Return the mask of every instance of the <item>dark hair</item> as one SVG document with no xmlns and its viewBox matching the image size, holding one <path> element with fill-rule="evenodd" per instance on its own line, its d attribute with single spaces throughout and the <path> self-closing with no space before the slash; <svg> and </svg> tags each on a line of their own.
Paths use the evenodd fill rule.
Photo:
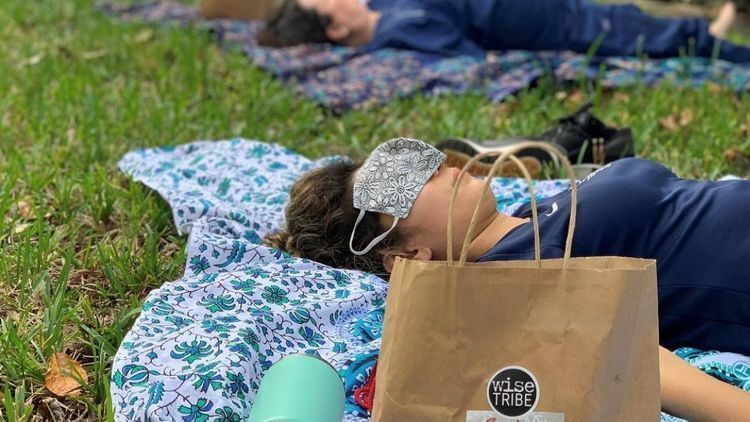
<svg viewBox="0 0 750 422">
<path fill-rule="evenodd" d="M 325 31 L 331 21 L 329 17 L 319 15 L 313 10 L 304 9 L 294 0 L 285 0 L 270 16 L 266 21 L 266 27 L 257 35 L 258 45 L 279 48 L 308 43 L 330 43 Z"/>
<path fill-rule="evenodd" d="M 286 229 L 267 235 L 263 241 L 268 245 L 286 251 L 296 256 L 313 260 L 336 268 L 360 270 L 382 275 L 387 274 L 382 262 L 385 255 L 398 250 L 398 246 L 404 241 L 405 233 L 396 228 L 370 252 L 362 256 L 354 255 L 349 248 L 349 239 L 359 211 L 353 207 L 352 193 L 353 183 L 353 175 L 361 165 L 349 163 L 338 163 L 310 171 L 296 182 L 291 190 L 290 198 L 286 211 Z M 355 236 L 354 247 L 360 251 L 373 239 L 386 230 L 380 223 L 376 213 L 368 212 L 360 223 Z"/>
</svg>

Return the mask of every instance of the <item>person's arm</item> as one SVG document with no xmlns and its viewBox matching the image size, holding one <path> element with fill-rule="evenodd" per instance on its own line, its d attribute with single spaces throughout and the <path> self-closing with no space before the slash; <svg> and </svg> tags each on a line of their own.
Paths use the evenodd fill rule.
<svg viewBox="0 0 750 422">
<path fill-rule="evenodd" d="M 692 421 L 741 421 L 750 419 L 750 393 L 718 380 L 704 373 L 681 359 L 663 347 L 660 347 L 660 370 L 662 409 L 669 414 Z"/>
<path fill-rule="evenodd" d="M 398 9 L 388 9 L 381 12 L 370 41 L 367 45 L 367 49 L 372 50 L 387 48 L 406 49 L 445 56 L 468 55 L 482 57 L 487 53 L 476 44 L 467 38 L 462 29 L 458 27 L 446 10 L 449 10 L 448 5 L 439 13 L 429 10 L 418 2 L 403 2 Z"/>
</svg>

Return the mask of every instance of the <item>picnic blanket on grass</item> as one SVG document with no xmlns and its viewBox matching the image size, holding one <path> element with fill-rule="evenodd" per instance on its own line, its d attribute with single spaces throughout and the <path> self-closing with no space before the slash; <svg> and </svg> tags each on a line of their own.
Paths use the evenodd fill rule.
<svg viewBox="0 0 750 422">
<path fill-rule="evenodd" d="M 264 372 L 284 355 L 295 353 L 317 354 L 338 369 L 347 393 L 345 421 L 368 421 L 367 413 L 353 401 L 353 390 L 364 383 L 377 360 L 388 285 L 384 279 L 362 272 L 341 270 L 292 256 L 260 244 L 263 235 L 282 226 L 288 191 L 295 180 L 306 171 L 345 157 L 329 157 L 312 161 L 278 145 L 239 139 L 216 142 L 195 142 L 175 147 L 136 150 L 127 154 L 119 163 L 120 170 L 158 192 L 170 204 L 178 232 L 189 235 L 185 275 L 149 293 L 140 315 L 119 348 L 112 367 L 111 393 L 117 417 L 121 421 L 172 420 L 197 421 L 219 420 L 234 421 L 246 420 Z M 676 352 L 684 359 L 707 372 L 750 391 L 750 359 L 738 355 L 682 349 Z M 509 212 L 528 200 L 525 180 L 497 178 L 492 185 L 501 211 Z M 537 181 L 534 186 L 540 198 L 552 195 L 568 187 L 565 181 Z M 662 421 L 677 421 L 666 415 Z"/>
<path fill-rule="evenodd" d="M 614 88 L 642 83 L 648 86 L 666 79 L 676 84 L 698 87 L 707 84 L 723 85 L 737 91 L 750 88 L 750 64 L 738 64 L 695 57 L 650 60 L 624 57 L 594 57 L 568 52 L 540 52 L 518 51 L 492 52 L 481 58 L 464 56 L 446 57 L 406 50 L 385 49 L 369 52 L 347 47 L 320 45 L 308 45 L 282 49 L 265 48 L 257 45 L 255 36 L 262 26 L 262 22 L 248 22 L 225 20 L 203 20 L 195 8 L 165 1 L 153 1 L 131 5 L 102 4 L 103 10 L 126 21 L 136 21 L 200 25 L 214 33 L 221 44 L 229 48 L 239 48 L 253 64 L 290 83 L 300 93 L 328 108 L 340 112 L 348 109 L 386 103 L 392 98 L 412 95 L 419 92 L 431 94 L 482 92 L 492 101 L 499 102 L 507 97 L 531 86 L 543 76 L 548 75 L 561 82 L 598 81 L 604 87 Z"/>
</svg>

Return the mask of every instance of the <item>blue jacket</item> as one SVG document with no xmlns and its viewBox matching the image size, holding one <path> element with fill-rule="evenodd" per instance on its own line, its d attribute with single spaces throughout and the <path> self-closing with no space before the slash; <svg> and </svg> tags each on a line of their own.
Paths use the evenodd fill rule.
<svg viewBox="0 0 750 422">
<path fill-rule="evenodd" d="M 643 53 L 653 57 L 679 56 L 681 51 L 687 51 L 689 40 L 695 41 L 691 48 L 697 56 L 712 57 L 716 44 L 720 44 L 719 58 L 735 62 L 750 62 L 750 48 L 718 41 L 709 34 L 707 21 L 696 18 L 672 19 L 649 16 L 633 5 L 605 5 L 592 3 L 587 0 L 369 0 L 368 7 L 381 13 L 372 41 L 365 48 L 369 50 L 389 47 L 419 51 L 447 56 L 458 55 L 483 56 L 486 51 L 515 49 L 534 50 L 570 50 L 586 54 L 593 45 L 597 45 L 596 54 L 603 56 L 630 56 Z"/>
<path fill-rule="evenodd" d="M 367 48 L 376 49 L 389 47 L 421 51 L 446 55 L 484 55 L 485 51 L 471 39 L 465 35 L 474 32 L 470 22 L 468 2 L 459 0 L 372 0 L 368 5 L 371 9 L 381 12 L 381 17 L 376 28 L 373 39 Z"/>
<path fill-rule="evenodd" d="M 570 19 L 565 18 L 576 15 L 577 9 L 591 5 L 581 0 L 371 0 L 367 5 L 382 14 L 369 48 L 390 47 L 408 49 L 445 55 L 484 55 L 487 50 L 516 49 L 539 50 L 544 49 L 553 50 L 570 48 L 566 42 L 565 34 L 570 32 Z"/>
</svg>

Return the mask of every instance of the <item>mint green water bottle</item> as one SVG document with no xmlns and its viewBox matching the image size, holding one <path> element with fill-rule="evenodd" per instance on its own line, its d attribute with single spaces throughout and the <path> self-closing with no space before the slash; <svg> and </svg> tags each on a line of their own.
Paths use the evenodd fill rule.
<svg viewBox="0 0 750 422">
<path fill-rule="evenodd" d="M 250 415 L 250 422 L 340 422 L 343 417 L 345 394 L 343 383 L 337 372 L 330 364 L 315 356 L 300 354 L 295 354 L 283 358 L 267 370 L 260 384 Z"/>
</svg>

